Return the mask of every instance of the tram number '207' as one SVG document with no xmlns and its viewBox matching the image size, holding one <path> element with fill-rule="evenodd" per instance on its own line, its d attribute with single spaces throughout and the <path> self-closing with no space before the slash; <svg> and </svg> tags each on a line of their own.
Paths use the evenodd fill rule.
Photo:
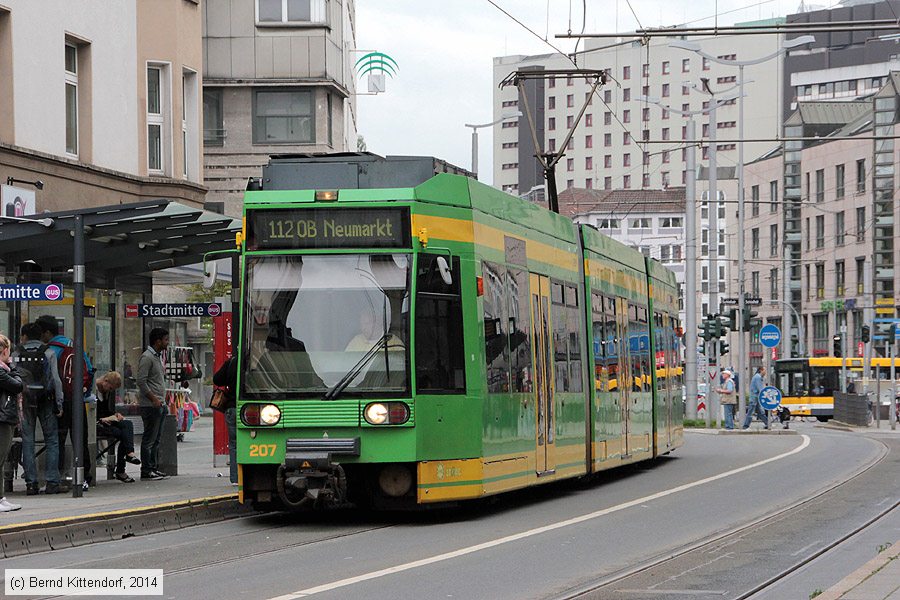
<svg viewBox="0 0 900 600">
<path fill-rule="evenodd" d="M 298 220 L 296 221 L 285 219 L 269 222 L 269 230 L 270 238 L 275 239 L 306 238 L 314 238 L 318 236 L 317 227 L 317 222 L 314 220 Z"/>
<path fill-rule="evenodd" d="M 276 452 L 276 444 L 251 444 L 249 450 L 249 457 L 263 457 L 274 456 Z"/>
</svg>

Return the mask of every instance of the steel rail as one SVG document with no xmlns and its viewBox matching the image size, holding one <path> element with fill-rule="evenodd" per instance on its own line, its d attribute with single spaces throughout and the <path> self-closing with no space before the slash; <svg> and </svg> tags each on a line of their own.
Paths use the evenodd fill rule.
<svg viewBox="0 0 900 600">
<path fill-rule="evenodd" d="M 808 496 L 793 503 L 734 528 L 717 532 L 705 538 L 651 559 L 635 567 L 607 575 L 554 596 L 552 600 L 572 600 L 584 597 L 598 590 L 679 558 L 689 553 L 714 544 L 724 539 L 751 530 L 768 521 L 776 519 L 796 509 L 809 504 L 821 497 L 855 480 L 881 463 L 889 454 L 889 449 L 883 441 L 870 438 L 882 445 L 882 452 L 862 469 L 845 480 L 830 484 Z M 744 592 L 736 600 L 745 600 L 749 595 L 757 593 L 786 575 L 801 568 L 825 552 L 833 548 L 885 516 L 900 505 L 899 500 L 847 534 L 828 544 L 823 551 L 819 551 L 766 580 L 765 585 L 756 586 L 751 592 Z"/>
</svg>

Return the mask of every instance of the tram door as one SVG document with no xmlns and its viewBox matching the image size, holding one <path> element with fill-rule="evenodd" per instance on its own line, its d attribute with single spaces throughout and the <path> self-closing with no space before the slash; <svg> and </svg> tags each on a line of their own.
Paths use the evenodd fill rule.
<svg viewBox="0 0 900 600">
<path fill-rule="evenodd" d="M 534 384 L 536 419 L 536 471 L 539 475 L 555 472 L 555 416 L 553 396 L 553 355 L 551 349 L 550 298 L 550 279 L 545 276 L 530 274 L 533 344 L 535 357 L 534 364 Z"/>
<path fill-rule="evenodd" d="M 619 380 L 620 400 L 620 420 L 622 429 L 621 458 L 629 458 L 631 453 L 630 449 L 631 417 L 631 399 L 635 395 L 633 391 L 634 379 L 637 375 L 634 371 L 632 361 L 632 351 L 630 345 L 630 337 L 637 334 L 629 326 L 629 304 L 624 298 L 617 298 L 617 308 L 616 315 L 618 334 L 618 350 L 620 358 L 619 365 L 621 376 Z"/>
</svg>

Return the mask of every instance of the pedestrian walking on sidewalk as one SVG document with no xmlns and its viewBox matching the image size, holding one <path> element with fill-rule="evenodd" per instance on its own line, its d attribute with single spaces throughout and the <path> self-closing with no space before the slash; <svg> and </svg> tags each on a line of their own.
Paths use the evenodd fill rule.
<svg viewBox="0 0 900 600">
<path fill-rule="evenodd" d="M 730 371 L 725 370 L 722 374 L 723 380 L 722 386 L 717 391 L 720 396 L 720 402 L 724 410 L 725 426 L 726 430 L 734 430 L 734 419 L 735 405 L 737 400 L 736 396 L 734 383 L 732 379 L 732 375 Z"/>
<path fill-rule="evenodd" d="M 751 380 L 749 391 L 750 391 L 750 402 L 743 422 L 742 429 L 748 429 L 755 412 L 759 418 L 763 423 L 765 429 L 769 429 L 768 417 L 759 402 L 759 397 L 760 393 L 765 386 L 766 367 L 760 366 Z"/>
<path fill-rule="evenodd" d="M 97 408 L 97 436 L 113 437 L 117 440 L 115 478 L 121 482 L 130 483 L 136 481 L 126 473 L 126 462 L 139 466 L 142 462 L 134 455 L 134 430 L 132 422 L 116 411 L 116 391 L 121 387 L 122 379 L 118 372 L 110 371 L 97 379 L 96 386 L 98 399 Z"/>
<path fill-rule="evenodd" d="M 141 480 L 156 480 L 169 477 L 158 469 L 158 452 L 164 420 L 167 410 L 164 402 L 165 392 L 165 380 L 161 354 L 169 345 L 169 332 L 162 328 L 153 328 L 149 335 L 149 345 L 140 358 L 138 366 L 137 383 L 139 391 L 139 400 L 142 420 L 144 426 L 141 444 Z"/>
<path fill-rule="evenodd" d="M 42 329 L 37 323 L 28 323 L 21 328 L 20 345 L 12 355 L 12 364 L 16 366 L 23 379 L 22 426 L 22 454 L 27 495 L 37 495 L 39 491 L 39 475 L 37 465 L 35 443 L 36 426 L 39 421 L 44 440 L 45 470 L 44 477 L 46 483 L 45 494 L 59 493 L 59 455 L 58 418 L 63 416 L 63 389 L 54 352 L 42 340 Z"/>
<path fill-rule="evenodd" d="M 16 368 L 10 366 L 11 358 L 11 341 L 4 335 L 0 333 L 0 472 L 7 458 L 12 442 L 14 430 L 19 420 L 19 396 L 23 389 L 23 382 Z M 14 504 L 1 497 L 0 502 L 0 512 L 9 512 L 21 509 L 21 505 Z"/>
<path fill-rule="evenodd" d="M 236 399 L 237 377 L 237 358 L 235 354 L 223 364 L 213 376 L 213 384 L 223 389 L 226 398 L 225 411 L 225 418 L 228 432 L 230 477 L 231 484 L 238 484 L 236 450 Z"/>
</svg>

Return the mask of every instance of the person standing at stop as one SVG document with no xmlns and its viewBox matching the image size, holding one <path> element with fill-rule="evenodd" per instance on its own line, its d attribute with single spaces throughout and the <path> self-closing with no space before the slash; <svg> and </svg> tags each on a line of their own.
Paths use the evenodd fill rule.
<svg viewBox="0 0 900 600">
<path fill-rule="evenodd" d="M 763 423 L 765 429 L 769 429 L 768 419 L 765 411 L 762 407 L 759 400 L 760 393 L 765 386 L 766 367 L 760 366 L 751 380 L 749 391 L 750 391 L 750 402 L 741 428 L 746 431 L 749 427 L 755 412 L 759 418 Z"/>
</svg>

